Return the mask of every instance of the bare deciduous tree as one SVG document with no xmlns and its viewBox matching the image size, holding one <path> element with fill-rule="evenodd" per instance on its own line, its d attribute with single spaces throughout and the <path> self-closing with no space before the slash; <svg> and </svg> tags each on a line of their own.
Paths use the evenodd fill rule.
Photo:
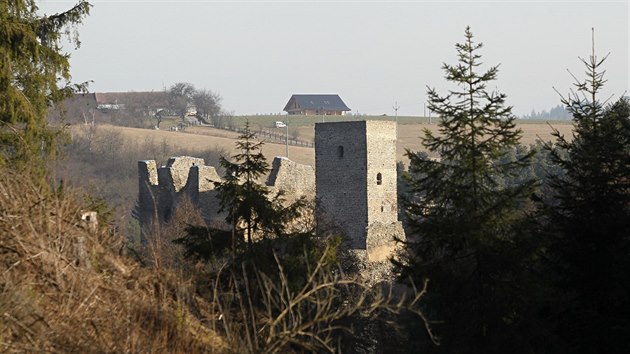
<svg viewBox="0 0 630 354">
<path fill-rule="evenodd" d="M 197 111 L 197 116 L 203 118 L 211 118 L 220 115 L 221 111 L 221 105 L 220 107 L 221 98 L 218 94 L 206 89 L 200 89 L 195 91 L 192 97 L 192 101 Z"/>
<path fill-rule="evenodd" d="M 179 82 L 174 84 L 169 88 L 168 93 L 168 101 L 169 109 L 182 118 L 183 120 L 187 112 L 189 107 L 193 104 L 193 95 L 195 94 L 196 90 L 192 84 L 184 82 Z"/>
<path fill-rule="evenodd" d="M 292 350 L 308 352 L 324 352 L 333 353 L 340 352 L 341 338 L 356 336 L 350 326 L 346 325 L 348 318 L 358 317 L 374 319 L 384 314 L 398 314 L 405 310 L 417 315 L 424 324 L 424 329 L 434 344 L 439 344 L 439 339 L 434 335 L 429 321 L 420 308 L 420 302 L 428 289 L 426 279 L 421 289 L 414 289 L 406 295 L 395 295 L 391 289 L 369 287 L 362 279 L 341 277 L 338 273 L 331 273 L 324 260 L 326 251 L 322 257 L 310 267 L 304 284 L 297 289 L 292 289 L 292 285 L 277 255 L 275 257 L 279 272 L 279 279 L 273 279 L 266 274 L 254 269 L 255 276 L 249 276 L 244 265 L 242 269 L 243 275 L 233 271 L 227 288 L 222 288 L 218 276 L 214 288 L 214 303 L 230 346 L 239 352 L 250 353 L 283 353 Z M 261 297 L 259 306 L 252 300 Z M 244 279 L 251 279 L 250 283 Z"/>
</svg>

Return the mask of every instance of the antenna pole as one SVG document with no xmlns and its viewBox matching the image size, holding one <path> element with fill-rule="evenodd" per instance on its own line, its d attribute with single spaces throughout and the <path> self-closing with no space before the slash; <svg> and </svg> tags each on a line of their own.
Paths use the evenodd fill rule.
<svg viewBox="0 0 630 354">
<path fill-rule="evenodd" d="M 397 102 L 396 100 L 393 107 L 393 108 L 395 112 L 395 116 L 396 126 L 395 125 L 396 133 L 396 142 L 398 139 L 398 116 L 397 114 L 398 110 L 400 107 Z"/>
</svg>

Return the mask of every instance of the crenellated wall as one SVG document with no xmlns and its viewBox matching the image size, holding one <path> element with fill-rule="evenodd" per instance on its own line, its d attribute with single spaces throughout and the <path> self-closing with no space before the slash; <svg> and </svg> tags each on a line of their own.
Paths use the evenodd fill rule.
<svg viewBox="0 0 630 354">
<path fill-rule="evenodd" d="M 314 198 L 315 194 L 315 173 L 313 167 L 309 165 L 305 165 L 292 161 L 285 157 L 276 157 L 271 164 L 271 170 L 265 184 L 274 192 L 282 190 L 286 193 L 284 198 L 289 202 L 295 201 L 302 196 L 310 198 Z"/>
<path fill-rule="evenodd" d="M 205 165 L 203 159 L 187 156 L 171 157 L 165 166 L 157 168 L 155 160 L 146 160 L 138 161 L 139 183 L 138 208 L 140 222 L 142 227 L 150 225 L 156 216 L 160 222 L 168 221 L 182 198 L 186 197 L 201 210 L 206 223 L 216 225 L 223 224 L 225 215 L 219 214 L 220 207 L 215 188 L 214 182 L 220 182 L 221 178 L 214 167 Z M 266 180 L 266 184 L 274 196 L 277 191 L 284 190 L 287 201 L 291 202 L 302 196 L 313 199 L 315 191 L 315 180 L 312 166 L 304 165 L 292 161 L 282 157 L 276 157 L 272 163 L 272 168 Z"/>
</svg>

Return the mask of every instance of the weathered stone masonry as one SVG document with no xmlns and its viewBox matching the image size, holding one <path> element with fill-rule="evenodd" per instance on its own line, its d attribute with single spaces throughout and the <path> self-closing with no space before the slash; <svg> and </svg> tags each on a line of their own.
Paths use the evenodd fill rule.
<svg viewBox="0 0 630 354">
<path fill-rule="evenodd" d="M 358 121 L 351 122 L 315 123 L 316 181 L 316 194 L 318 219 L 331 219 L 345 230 L 349 237 L 353 249 L 366 250 L 369 260 L 380 260 L 392 253 L 395 244 L 394 237 L 404 239 L 402 224 L 397 219 L 396 137 L 396 122 L 386 121 Z"/>
<path fill-rule="evenodd" d="M 394 246 L 393 237 L 405 238 L 402 225 L 397 219 L 396 136 L 396 126 L 394 122 L 384 121 L 359 121 L 351 122 L 317 123 L 315 127 L 315 142 L 316 168 L 299 164 L 282 157 L 276 157 L 265 183 L 273 192 L 283 190 L 289 203 L 303 196 L 316 199 L 318 220 L 326 219 L 336 224 L 348 235 L 353 249 L 366 251 L 368 260 L 382 260 L 391 254 Z M 204 164 L 203 159 L 185 156 L 170 158 L 166 165 L 158 168 L 154 160 L 138 161 L 139 181 L 139 216 L 142 227 L 149 226 L 156 216 L 162 223 L 170 218 L 179 201 L 186 197 L 199 207 L 207 223 L 217 225 L 223 224 L 224 216 L 218 214 L 219 204 L 213 182 L 221 180 L 215 168 Z"/>
<path fill-rule="evenodd" d="M 168 221 L 181 198 L 187 198 L 201 210 L 206 223 L 220 226 L 224 221 L 225 215 L 218 214 L 220 206 L 215 189 L 214 183 L 221 180 L 214 167 L 206 166 L 203 159 L 185 156 L 170 158 L 165 166 L 157 168 L 155 160 L 143 160 L 138 162 L 139 180 L 139 195 L 138 200 L 140 224 L 144 227 L 150 225 L 155 216 L 161 222 Z M 302 196 L 313 198 L 315 193 L 315 184 L 313 167 L 299 164 L 282 157 L 276 157 L 272 163 L 272 168 L 266 182 L 273 195 L 279 190 L 283 190 L 287 193 L 285 197 L 289 203 Z"/>
<path fill-rule="evenodd" d="M 165 166 L 157 168 L 155 160 L 144 160 L 138 162 L 139 180 L 139 186 L 138 207 L 140 223 L 144 227 L 151 224 L 155 217 L 162 222 L 170 218 L 179 201 L 185 196 L 202 209 L 207 222 L 212 222 L 217 218 L 218 204 L 214 201 L 215 197 L 213 181 L 219 181 L 220 177 L 214 167 L 206 166 L 203 159 L 185 156 L 170 158 Z"/>
</svg>

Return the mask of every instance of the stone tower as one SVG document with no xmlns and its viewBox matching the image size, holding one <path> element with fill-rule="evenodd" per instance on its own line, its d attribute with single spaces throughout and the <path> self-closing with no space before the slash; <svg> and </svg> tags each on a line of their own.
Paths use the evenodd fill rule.
<svg viewBox="0 0 630 354">
<path fill-rule="evenodd" d="M 394 246 L 393 237 L 404 238 L 402 225 L 397 218 L 396 126 L 394 121 L 354 121 L 348 122 L 316 123 L 315 127 L 316 185 L 316 195 L 319 221 L 324 218 L 332 221 L 344 230 L 351 242 L 351 249 L 366 250 L 369 260 L 380 260 L 390 255 Z"/>
</svg>

